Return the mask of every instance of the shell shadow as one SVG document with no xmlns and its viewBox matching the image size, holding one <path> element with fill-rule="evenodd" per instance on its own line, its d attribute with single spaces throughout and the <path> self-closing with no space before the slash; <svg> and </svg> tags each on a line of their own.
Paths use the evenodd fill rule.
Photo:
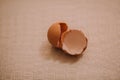
<svg viewBox="0 0 120 80">
<path fill-rule="evenodd" d="M 42 57 L 47 60 L 51 60 L 56 61 L 63 63 L 68 63 L 72 64 L 76 62 L 80 59 L 82 58 L 83 54 L 75 56 L 70 55 L 64 52 L 60 49 L 52 47 L 49 43 L 44 43 L 41 49 L 40 48 L 41 54 L 40 53 L 41 57 Z"/>
</svg>

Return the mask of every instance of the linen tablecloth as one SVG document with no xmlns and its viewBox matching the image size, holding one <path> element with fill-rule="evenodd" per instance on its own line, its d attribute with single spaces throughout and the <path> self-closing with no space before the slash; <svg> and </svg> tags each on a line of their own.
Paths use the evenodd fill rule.
<svg viewBox="0 0 120 80">
<path fill-rule="evenodd" d="M 120 0 L 0 0 L 0 80 L 120 80 Z M 55 22 L 60 22 L 58 21 L 62 21 L 68 24 L 70 29 L 75 29 L 82 30 L 88 38 L 88 46 L 85 52 L 81 55 L 77 57 L 67 55 L 61 51 L 54 48 L 50 44 L 47 39 L 47 32 L 49 27 Z"/>
</svg>

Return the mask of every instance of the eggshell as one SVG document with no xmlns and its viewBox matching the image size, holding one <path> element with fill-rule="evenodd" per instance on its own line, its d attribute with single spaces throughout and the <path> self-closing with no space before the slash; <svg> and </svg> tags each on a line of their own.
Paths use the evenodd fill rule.
<svg viewBox="0 0 120 80">
<path fill-rule="evenodd" d="M 53 24 L 52 24 L 49 29 L 47 35 L 49 41 L 54 47 L 62 49 L 63 51 L 71 55 L 77 55 L 82 54 L 87 47 L 88 40 L 87 39 L 83 32 L 79 30 L 68 30 L 68 27 L 66 23 L 62 22 L 57 22 Z"/>
<path fill-rule="evenodd" d="M 63 51 L 64 51 L 69 54 L 72 55 L 79 55 L 80 54 L 86 49 L 87 45 L 87 39 L 83 33 L 82 31 L 78 30 L 70 30 L 68 31 L 63 33 L 62 37 L 61 38 L 62 47 Z"/>
<path fill-rule="evenodd" d="M 52 24 L 49 29 L 47 34 L 48 40 L 54 47 L 60 48 L 61 46 L 61 36 L 63 32 L 67 31 L 68 28 L 66 23 L 62 22 L 57 22 L 53 24 Z"/>
</svg>

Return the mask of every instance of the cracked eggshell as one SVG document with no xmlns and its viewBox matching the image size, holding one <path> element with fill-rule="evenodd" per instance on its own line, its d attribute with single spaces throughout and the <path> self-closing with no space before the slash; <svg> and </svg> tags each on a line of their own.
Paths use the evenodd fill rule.
<svg viewBox="0 0 120 80">
<path fill-rule="evenodd" d="M 87 47 L 87 39 L 83 32 L 79 30 L 70 30 L 68 31 L 63 33 L 62 38 L 61 36 L 62 50 L 71 55 L 77 55 L 82 54 Z"/>
<path fill-rule="evenodd" d="M 48 37 L 48 41 L 55 47 L 57 48 L 61 48 L 61 36 L 63 32 L 67 31 L 68 28 L 66 23 L 62 22 L 57 22 L 53 24 L 52 24 L 48 30 L 47 37 Z"/>
</svg>

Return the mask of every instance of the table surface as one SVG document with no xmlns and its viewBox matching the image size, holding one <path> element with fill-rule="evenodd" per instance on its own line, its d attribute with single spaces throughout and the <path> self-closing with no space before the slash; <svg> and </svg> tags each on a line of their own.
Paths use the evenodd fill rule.
<svg viewBox="0 0 120 80">
<path fill-rule="evenodd" d="M 120 80 L 120 0 L 0 0 L 0 80 Z M 82 30 L 88 38 L 88 46 L 84 54 L 77 57 L 67 55 L 61 51 L 53 48 L 47 39 L 47 32 L 50 25 L 57 21 L 62 21 L 67 23 L 70 29 L 75 29 Z"/>
</svg>

